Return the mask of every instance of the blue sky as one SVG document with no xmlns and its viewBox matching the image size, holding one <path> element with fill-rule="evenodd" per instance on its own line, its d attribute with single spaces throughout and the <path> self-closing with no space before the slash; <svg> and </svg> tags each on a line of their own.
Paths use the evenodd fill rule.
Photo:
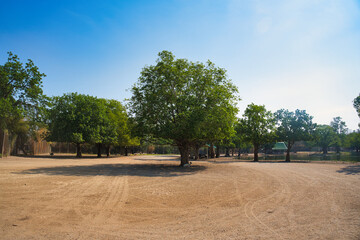
<svg viewBox="0 0 360 240">
<path fill-rule="evenodd" d="M 175 57 L 204 62 L 209 59 L 217 65 L 226 69 L 229 76 L 238 87 L 242 100 L 239 104 L 240 115 L 249 103 L 265 105 L 271 112 L 283 108 L 291 110 L 304 109 L 314 117 L 314 121 L 318 123 L 329 124 L 333 117 L 341 116 L 350 129 L 357 129 L 359 120 L 351 102 L 360 92 L 360 2 L 352 0 L 265 0 L 251 1 L 219 0 L 198 1 L 194 0 L 162 1 L 8 1 L 0 0 L 0 65 L 7 60 L 7 50 L 17 54 L 24 61 L 29 58 L 48 76 L 44 79 L 44 92 L 48 95 L 53 96 L 71 92 L 78 92 L 122 101 L 131 96 L 130 88 L 136 82 L 142 68 L 146 65 L 154 64 L 158 53 L 163 50 L 173 51 Z"/>
</svg>

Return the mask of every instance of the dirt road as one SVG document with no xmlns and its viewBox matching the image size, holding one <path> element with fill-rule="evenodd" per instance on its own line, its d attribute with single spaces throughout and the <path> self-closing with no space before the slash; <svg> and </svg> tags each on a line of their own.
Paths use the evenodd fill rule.
<svg viewBox="0 0 360 240">
<path fill-rule="evenodd" d="M 175 156 L 134 156 L 108 159 L 78 159 L 21 158 L 13 157 L 0 159 L 0 239 L 360 239 L 360 165 L 346 164 L 302 163 L 267 163 L 235 162 L 227 157 L 213 162 L 194 162 L 191 168 L 179 168 Z"/>
</svg>

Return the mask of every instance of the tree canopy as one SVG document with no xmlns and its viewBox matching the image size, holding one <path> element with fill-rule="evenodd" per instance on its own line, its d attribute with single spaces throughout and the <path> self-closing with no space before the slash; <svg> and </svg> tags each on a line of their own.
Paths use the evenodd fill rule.
<svg viewBox="0 0 360 240">
<path fill-rule="evenodd" d="M 52 99 L 52 106 L 48 113 L 48 133 L 47 140 L 61 142 L 71 142 L 77 144 L 77 157 L 81 157 L 81 144 L 87 142 L 92 144 L 100 140 L 100 134 L 98 126 L 100 119 L 98 112 L 100 112 L 99 106 L 95 97 L 74 93 L 69 93 Z"/>
<path fill-rule="evenodd" d="M 92 96 L 75 93 L 71 93 L 58 97 L 52 98 L 52 106 L 48 112 L 48 132 L 47 139 L 51 141 L 66 142 L 71 142 L 77 144 L 77 157 L 81 157 L 81 143 L 89 143 L 98 144 L 100 151 L 99 157 L 101 155 L 101 145 L 107 146 L 107 153 L 109 156 L 109 149 L 110 145 L 114 145 L 125 144 L 131 140 L 127 126 L 127 115 L 125 110 L 121 103 L 115 100 L 100 99 Z"/>
<path fill-rule="evenodd" d="M 238 124 L 238 134 L 240 134 L 242 139 L 253 144 L 254 148 L 254 161 L 258 161 L 258 152 L 261 145 L 273 140 L 275 136 L 274 129 L 275 131 L 275 119 L 273 115 L 270 111 L 267 111 L 264 105 L 256 105 L 252 103 L 248 105 L 243 115 L 243 118 L 240 119 Z"/>
<path fill-rule="evenodd" d="M 285 141 L 287 145 L 286 161 L 290 161 L 290 151 L 292 147 L 296 141 L 307 141 L 311 139 L 316 126 L 312 121 L 313 117 L 306 113 L 306 111 L 297 109 L 295 112 L 290 112 L 289 110 L 281 109 L 276 112 L 275 115 L 277 122 L 278 126 L 276 132 L 277 138 L 281 141 Z"/>
<path fill-rule="evenodd" d="M 144 67 L 138 81 L 132 88 L 131 109 L 135 121 L 142 134 L 148 134 L 157 138 L 172 139 L 174 143 L 178 146 L 181 154 L 181 166 L 188 163 L 189 148 L 194 142 L 201 141 L 213 141 L 225 138 L 232 130 L 233 125 L 237 111 L 236 102 L 239 98 L 236 95 L 238 90 L 227 77 L 224 69 L 216 67 L 213 63 L 209 61 L 205 64 L 199 62 L 195 63 L 189 61 L 185 59 L 176 59 L 172 53 L 167 51 L 161 51 L 155 65 L 148 66 Z"/>
<path fill-rule="evenodd" d="M 347 127 L 346 129 L 346 124 L 339 115 L 338 117 L 333 118 L 333 121 L 331 121 L 330 125 L 333 129 L 337 136 L 337 138 L 335 138 L 333 146 L 334 145 L 336 149 L 337 154 L 338 153 L 340 153 L 340 147 L 344 145 L 345 137 L 347 133 L 348 129 Z"/>
<path fill-rule="evenodd" d="M 40 72 L 38 68 L 30 58 L 25 65 L 21 63 L 19 58 L 11 52 L 8 52 L 8 59 L 6 63 L 0 66 L 0 127 L 2 130 L 7 129 L 11 131 L 17 128 L 16 124 L 20 122 L 22 119 L 26 118 L 26 121 L 33 123 L 37 121 L 41 114 L 44 105 L 47 99 L 42 90 L 42 80 L 46 75 Z"/>
<path fill-rule="evenodd" d="M 345 144 L 346 146 L 356 150 L 356 152 L 359 152 L 360 148 L 360 132 L 359 129 L 356 133 L 355 131 L 346 135 L 345 140 Z"/>
<path fill-rule="evenodd" d="M 360 119 L 360 93 L 359 96 L 356 97 L 353 101 L 353 105 L 358 114 L 358 115 Z M 360 123 L 358 124 L 359 126 L 360 128 Z"/>
<path fill-rule="evenodd" d="M 98 157 L 102 156 L 101 155 L 101 147 L 105 145 L 107 156 L 111 155 L 110 154 L 110 145 L 127 145 L 132 141 L 131 136 L 130 130 L 128 127 L 128 118 L 125 109 L 122 104 L 118 101 L 114 100 L 98 99 L 100 108 L 99 112 L 100 122 L 98 123 L 99 133 L 99 138 L 97 139 L 98 149 Z"/>
<path fill-rule="evenodd" d="M 323 154 L 327 154 L 328 150 L 328 149 L 330 146 L 335 144 L 338 139 L 338 137 L 336 134 L 336 133 L 332 127 L 328 125 L 318 125 L 314 133 L 314 140 L 316 144 L 322 148 Z"/>
</svg>

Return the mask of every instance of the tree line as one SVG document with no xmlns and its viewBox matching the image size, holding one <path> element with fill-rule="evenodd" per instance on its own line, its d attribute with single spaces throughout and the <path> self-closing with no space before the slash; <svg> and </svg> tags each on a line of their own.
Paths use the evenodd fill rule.
<svg viewBox="0 0 360 240">
<path fill-rule="evenodd" d="M 42 80 L 44 76 L 30 59 L 24 66 L 18 57 L 10 52 L 7 63 L 0 65 L 0 97 L 0 125 L 3 136 L 6 130 L 13 135 L 31 137 L 40 129 L 47 129 L 42 136 L 49 141 L 74 143 L 77 147 L 77 157 L 81 157 L 81 145 L 85 143 L 97 145 L 99 158 L 104 147 L 109 157 L 111 146 L 126 146 L 139 145 L 141 140 L 157 139 L 177 146 L 181 155 L 181 166 L 188 164 L 190 151 L 194 151 L 197 159 L 199 149 L 206 144 L 210 146 L 210 157 L 219 156 L 219 146 L 245 146 L 251 144 L 254 150 L 254 161 L 258 161 L 258 150 L 265 144 L 276 141 L 284 141 L 287 146 L 286 161 L 290 161 L 290 150 L 296 141 L 315 141 L 326 152 L 329 146 L 334 146 L 338 150 L 347 142 L 359 151 L 360 139 L 360 132 L 347 133 L 346 124 L 338 117 L 334 118 L 330 125 L 318 125 L 312 122 L 313 117 L 304 110 L 291 111 L 284 109 L 271 113 L 262 105 L 249 104 L 241 118 L 236 117 L 238 112 L 237 103 L 240 99 L 237 88 L 228 77 L 225 69 L 217 67 L 210 61 L 204 63 L 187 61 L 187 59 L 177 59 L 170 51 L 161 51 L 155 64 L 143 68 L 137 81 L 132 88 L 132 96 L 125 106 L 118 101 L 99 98 L 83 94 L 71 93 L 49 98 L 42 93 Z M 360 95 L 354 99 L 353 104 L 360 118 Z"/>
</svg>

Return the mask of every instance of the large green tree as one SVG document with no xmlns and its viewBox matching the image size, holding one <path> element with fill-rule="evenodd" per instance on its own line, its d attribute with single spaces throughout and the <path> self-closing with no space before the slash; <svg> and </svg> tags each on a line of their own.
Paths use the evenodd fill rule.
<svg viewBox="0 0 360 240">
<path fill-rule="evenodd" d="M 258 154 L 260 146 L 264 144 L 273 140 L 275 136 L 275 119 L 273 115 L 270 111 L 267 111 L 264 105 L 256 105 L 252 103 L 248 105 L 244 112 L 243 117 L 239 121 L 238 129 L 238 133 L 245 142 L 251 142 L 254 148 L 254 161 L 258 161 Z"/>
<path fill-rule="evenodd" d="M 77 148 L 77 157 L 81 157 L 81 143 L 97 144 L 98 157 L 101 157 L 103 147 L 105 147 L 107 156 L 110 156 L 110 146 L 126 146 L 136 141 L 131 136 L 130 130 L 128 126 L 128 118 L 124 107 L 119 101 L 113 100 L 109 100 L 81 94 L 71 93 L 59 97 L 55 97 L 51 100 L 53 105 L 48 112 L 48 134 L 47 139 L 52 141 L 65 142 L 70 142 L 76 144 Z"/>
<path fill-rule="evenodd" d="M 103 110 L 101 109 L 101 105 L 96 97 L 75 93 L 69 93 L 59 97 L 54 97 L 52 100 L 52 106 L 48 112 L 48 133 L 47 138 L 49 141 L 66 142 L 70 142 L 76 144 L 77 150 L 77 157 L 81 157 L 81 144 L 85 143 L 97 143 L 101 141 L 100 134 L 101 134 L 100 125 L 102 118 Z"/>
<path fill-rule="evenodd" d="M 292 147 L 296 141 L 302 141 L 300 140 L 306 141 L 311 140 L 314 131 L 316 126 L 312 121 L 313 117 L 306 113 L 306 111 L 297 109 L 295 112 L 290 112 L 289 110 L 281 109 L 276 112 L 275 115 L 277 122 L 278 128 L 277 126 L 276 134 L 278 139 L 286 142 L 287 146 L 286 161 L 290 163 L 290 151 Z"/>
<path fill-rule="evenodd" d="M 234 122 L 236 113 L 237 89 L 227 77 L 224 69 L 216 67 L 209 61 L 205 64 L 191 62 L 185 59 L 176 59 L 172 53 L 167 51 L 161 51 L 155 66 L 153 65 L 144 67 L 137 83 L 133 86 L 132 91 L 133 95 L 130 104 L 132 113 L 135 121 L 142 134 L 147 134 L 157 138 L 170 139 L 177 145 L 181 154 L 181 166 L 188 164 L 188 159 L 190 147 L 196 142 L 222 140 L 230 132 Z"/>
<path fill-rule="evenodd" d="M 11 134 L 18 135 L 18 129 L 24 129 L 23 126 L 26 125 L 27 133 L 22 131 L 22 135 L 26 135 L 30 136 L 32 131 L 33 132 L 37 130 L 42 116 L 44 107 L 47 103 L 47 97 L 43 94 L 42 85 L 42 80 L 45 76 L 45 74 L 40 72 L 37 66 L 29 59 L 24 65 L 20 60 L 18 56 L 8 51 L 8 57 L 7 62 L 0 66 L 0 132 L 1 138 L 5 135 L 5 131 L 10 131 Z"/>
</svg>

